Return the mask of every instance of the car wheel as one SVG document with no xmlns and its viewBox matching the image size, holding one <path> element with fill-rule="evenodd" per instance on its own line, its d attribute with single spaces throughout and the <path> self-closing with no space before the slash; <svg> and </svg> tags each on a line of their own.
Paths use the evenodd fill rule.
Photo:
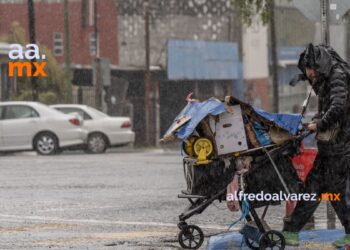
<svg viewBox="0 0 350 250">
<path fill-rule="evenodd" d="M 103 134 L 99 133 L 94 133 L 90 135 L 89 136 L 87 142 L 87 152 L 90 153 L 96 154 L 103 153 L 106 151 L 108 143 L 106 138 Z"/>
<path fill-rule="evenodd" d="M 35 137 L 34 144 L 35 149 L 38 154 L 43 155 L 50 155 L 54 154 L 59 151 L 58 141 L 57 137 L 53 134 L 48 132 L 43 132 L 45 133 L 41 133 Z"/>
</svg>

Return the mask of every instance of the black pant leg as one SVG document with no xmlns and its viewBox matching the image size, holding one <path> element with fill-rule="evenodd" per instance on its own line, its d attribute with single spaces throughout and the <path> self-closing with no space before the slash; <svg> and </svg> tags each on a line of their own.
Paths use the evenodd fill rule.
<svg viewBox="0 0 350 250">
<path fill-rule="evenodd" d="M 331 203 L 341 223 L 344 227 L 346 233 L 350 235 L 350 213 L 349 190 L 349 176 L 350 158 L 345 156 L 339 156 L 335 157 L 330 157 L 325 166 L 326 169 L 325 174 L 326 192 L 332 193 L 339 194 L 340 201 L 332 201 Z"/>
<path fill-rule="evenodd" d="M 320 202 L 317 197 L 316 201 L 306 201 L 302 200 L 297 203 L 296 207 L 291 216 L 290 221 L 284 223 L 283 231 L 299 232 L 304 226 L 306 224 L 317 208 Z M 305 193 L 316 193 L 318 197 L 323 190 L 323 159 L 317 154 L 313 167 L 309 173 L 306 180 L 305 187 Z"/>
</svg>

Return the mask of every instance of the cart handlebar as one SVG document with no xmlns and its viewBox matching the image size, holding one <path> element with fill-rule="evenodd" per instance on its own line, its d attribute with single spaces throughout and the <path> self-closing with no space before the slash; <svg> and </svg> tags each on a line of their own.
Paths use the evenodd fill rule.
<svg viewBox="0 0 350 250">
<path fill-rule="evenodd" d="M 297 137 L 297 140 L 300 141 L 300 142 L 308 136 L 312 134 L 313 132 L 309 130 L 305 129 L 303 129 L 301 134 Z"/>
</svg>

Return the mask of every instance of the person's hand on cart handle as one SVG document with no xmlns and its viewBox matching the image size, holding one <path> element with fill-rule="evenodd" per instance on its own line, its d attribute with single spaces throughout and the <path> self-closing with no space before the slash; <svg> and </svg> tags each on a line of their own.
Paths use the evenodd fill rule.
<svg viewBox="0 0 350 250">
<path fill-rule="evenodd" d="M 308 124 L 307 125 L 307 129 L 311 131 L 311 132 L 315 132 L 317 129 L 317 123 L 316 122 L 312 122 Z"/>
<path fill-rule="evenodd" d="M 315 121 L 311 121 L 313 122 L 305 123 L 302 124 L 304 129 L 308 131 L 308 134 L 311 134 L 317 131 L 317 123 Z"/>
</svg>

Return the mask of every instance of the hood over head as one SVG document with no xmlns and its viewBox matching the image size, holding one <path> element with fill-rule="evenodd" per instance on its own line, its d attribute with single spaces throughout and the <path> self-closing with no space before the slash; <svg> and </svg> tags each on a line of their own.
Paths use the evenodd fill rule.
<svg viewBox="0 0 350 250">
<path fill-rule="evenodd" d="M 321 75 L 325 77 L 329 76 L 332 69 L 334 65 L 339 64 L 346 67 L 347 63 L 343 60 L 333 48 L 327 45 L 319 44 L 321 45 L 314 45 L 310 43 L 305 50 L 300 56 L 298 64 L 298 68 L 306 75 L 305 69 L 306 67 L 311 68 L 315 70 Z"/>
</svg>

